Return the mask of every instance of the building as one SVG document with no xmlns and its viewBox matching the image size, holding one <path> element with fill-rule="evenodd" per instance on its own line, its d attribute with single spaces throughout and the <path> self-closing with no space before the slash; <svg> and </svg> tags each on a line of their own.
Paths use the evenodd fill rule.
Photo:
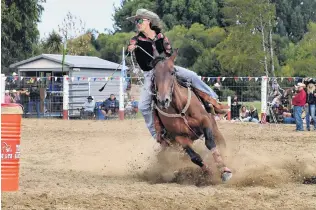
<svg viewBox="0 0 316 210">
<path fill-rule="evenodd" d="M 103 101 L 113 92 L 117 97 L 119 94 L 119 79 L 110 79 L 104 90 L 101 93 L 99 90 L 110 76 L 114 73 L 113 77 L 116 78 L 120 76 L 122 66 L 116 63 L 101 59 L 97 57 L 87 56 L 79 56 L 65 55 L 64 68 L 62 68 L 62 55 L 56 54 L 43 54 L 38 56 L 10 65 L 18 74 L 19 78 L 23 78 L 23 85 L 26 86 L 32 84 L 36 84 L 41 90 L 41 92 L 46 92 L 41 94 L 41 101 L 45 101 L 47 95 L 53 96 L 53 102 L 60 101 L 62 97 L 62 75 L 69 75 L 69 115 L 78 115 L 79 111 L 77 109 L 82 107 L 82 105 L 86 100 L 89 95 L 93 96 L 95 101 Z M 41 108 L 42 112 L 44 109 L 42 106 Z M 55 98 L 59 96 L 59 100 Z M 61 107 L 59 105 L 59 109 L 63 109 Z M 117 68 L 117 72 L 114 72 Z"/>
</svg>

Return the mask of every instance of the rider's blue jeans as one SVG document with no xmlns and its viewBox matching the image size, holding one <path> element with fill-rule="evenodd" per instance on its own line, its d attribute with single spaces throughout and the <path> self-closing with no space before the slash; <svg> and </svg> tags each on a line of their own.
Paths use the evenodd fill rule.
<svg viewBox="0 0 316 210">
<path fill-rule="evenodd" d="M 153 71 L 146 71 L 148 72 L 144 72 L 144 83 L 143 87 L 141 91 L 141 96 L 139 105 L 139 109 L 141 112 L 145 120 L 146 125 L 149 130 L 151 134 L 155 139 L 156 135 L 156 132 L 154 127 L 152 111 L 151 102 L 152 104 L 152 95 L 150 90 L 151 86 L 151 79 L 153 75 Z M 208 94 L 212 97 L 216 99 L 218 98 L 217 94 L 206 84 L 203 82 L 195 72 L 188 70 L 182 67 L 176 66 L 175 65 L 176 71 L 176 73 L 178 77 L 184 79 L 192 84 L 192 86 Z"/>
<path fill-rule="evenodd" d="M 310 129 L 310 119 L 312 118 L 314 122 L 314 130 L 316 130 L 316 114 L 315 110 L 316 106 L 315 104 L 309 104 L 306 108 L 305 106 L 306 116 L 306 125 L 307 129 Z"/>
<path fill-rule="evenodd" d="M 303 106 L 294 106 L 294 114 L 296 125 L 296 131 L 301 131 L 305 130 L 303 128 L 303 123 L 302 116 Z"/>
</svg>

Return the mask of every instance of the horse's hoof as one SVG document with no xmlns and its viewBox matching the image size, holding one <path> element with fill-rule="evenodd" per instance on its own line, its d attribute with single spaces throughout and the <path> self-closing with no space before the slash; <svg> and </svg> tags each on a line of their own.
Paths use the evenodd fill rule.
<svg viewBox="0 0 316 210">
<path fill-rule="evenodd" d="M 226 182 L 232 178 L 232 173 L 228 171 L 224 171 L 226 172 L 223 172 L 221 176 L 222 182 Z"/>
</svg>

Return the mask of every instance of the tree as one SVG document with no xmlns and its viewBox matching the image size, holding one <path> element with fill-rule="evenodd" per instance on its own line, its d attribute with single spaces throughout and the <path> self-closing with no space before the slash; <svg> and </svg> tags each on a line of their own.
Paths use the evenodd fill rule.
<svg viewBox="0 0 316 210">
<path fill-rule="evenodd" d="M 152 0 L 122 0 L 120 6 L 118 7 L 114 7 L 115 12 L 113 16 L 114 23 L 113 27 L 115 32 L 130 32 L 134 30 L 135 29 L 135 25 L 129 21 L 126 20 L 126 18 L 135 15 L 137 9 L 142 8 L 148 9 L 152 11 L 155 11 L 155 2 Z"/>
<path fill-rule="evenodd" d="M 166 35 L 169 38 L 173 48 L 179 48 L 179 53 L 176 61 L 177 65 L 185 67 L 190 68 L 197 71 L 203 71 L 207 72 L 208 70 L 200 68 L 204 65 L 194 66 L 194 65 L 197 60 L 201 55 L 204 59 L 207 54 L 202 55 L 203 52 L 210 48 L 214 48 L 220 42 L 225 39 L 226 35 L 224 29 L 217 27 L 207 29 L 204 25 L 195 23 L 188 29 L 183 26 L 175 26 L 172 30 L 167 32 Z M 201 63 L 203 59 L 200 59 Z M 214 67 L 210 67 L 211 70 Z"/>
<path fill-rule="evenodd" d="M 122 58 L 122 49 L 124 46 L 126 50 L 126 48 L 129 42 L 129 41 L 135 34 L 131 32 L 132 33 L 116 33 L 112 35 L 110 34 L 100 34 L 97 39 L 97 41 L 101 48 L 99 52 L 100 52 L 101 59 L 102 58 L 113 62 L 117 62 L 120 63 L 120 62 Z"/>
<path fill-rule="evenodd" d="M 120 6 L 115 8 L 115 12 L 113 16 L 114 24 L 114 30 L 117 32 L 129 32 L 134 30 L 135 28 L 134 24 L 126 20 L 126 18 L 135 15 L 137 9 L 142 8 L 148 9 L 158 14 L 161 19 L 165 29 L 168 30 L 172 29 L 175 25 L 182 25 L 188 28 L 195 23 L 199 23 L 205 25 L 206 28 L 219 25 L 217 20 L 220 20 L 219 13 L 219 9 L 218 4 L 222 4 L 221 0 L 155 0 L 123 0 Z"/>
<path fill-rule="evenodd" d="M 207 28 L 213 27 L 218 25 L 217 19 L 218 13 L 218 6 L 216 0 L 160 0 L 156 0 L 156 8 L 155 10 L 162 19 L 168 29 L 172 28 L 176 25 L 183 25 L 188 28 L 190 28 L 192 24 L 197 23 L 203 24 Z"/>
<path fill-rule="evenodd" d="M 91 33 L 86 30 L 84 21 L 79 17 L 77 17 L 68 12 L 62 23 L 62 25 L 59 25 L 59 32 L 60 32 L 63 39 L 64 45 L 65 47 L 67 43 L 67 53 L 71 54 L 72 55 L 87 55 L 88 50 L 91 46 Z"/>
<path fill-rule="evenodd" d="M 295 43 L 302 39 L 303 35 L 307 32 L 307 24 L 311 21 L 316 21 L 316 0 L 303 0 L 299 1 L 295 0 L 274 0 L 271 2 L 276 4 L 276 15 L 278 18 L 276 32 L 282 36 L 287 36 Z"/>
<path fill-rule="evenodd" d="M 240 30 L 240 28 L 232 27 L 231 26 L 228 37 L 222 42 L 217 45 L 215 52 L 220 63 L 222 68 L 221 74 L 224 76 L 241 76 L 248 75 L 257 76 L 261 76 L 265 73 L 264 66 L 264 51 L 262 50 L 261 39 L 260 34 L 254 34 L 250 33 L 246 30 Z"/>
<path fill-rule="evenodd" d="M 312 22 L 308 24 L 308 32 L 304 36 L 302 40 L 296 45 L 291 42 L 284 51 L 286 58 L 286 65 L 282 67 L 281 75 L 290 76 L 312 76 L 316 75 L 316 22 Z"/>
<path fill-rule="evenodd" d="M 43 46 L 46 53 L 57 54 L 61 53 L 62 51 L 62 38 L 58 33 L 53 30 L 48 36 L 48 37 L 44 42 L 44 46 Z"/>
<path fill-rule="evenodd" d="M 46 0 L 23 0 L 9 1 L 1 0 L 1 23 L 1 66 L 2 72 L 8 72 L 8 66 L 13 63 L 20 61 L 27 58 L 32 55 L 35 43 L 37 43 L 39 36 L 39 32 L 37 28 L 37 24 L 40 20 L 43 9 L 42 3 Z"/>
<path fill-rule="evenodd" d="M 270 73 L 274 74 L 274 60 L 275 60 L 273 52 L 272 31 L 274 23 L 275 11 L 274 5 L 269 2 L 269 0 L 264 1 L 260 0 L 226 0 L 223 8 L 224 20 L 225 24 L 230 25 L 227 30 L 235 34 L 230 34 L 229 39 L 225 40 L 226 44 L 221 44 L 218 49 L 219 58 L 222 64 L 231 69 L 227 71 L 232 70 L 237 73 L 243 72 L 247 74 L 251 73 L 255 70 L 262 74 L 261 62 L 263 65 L 264 71 L 267 76 Z M 245 64 L 248 68 L 249 72 L 245 72 Z M 269 69 L 268 63 L 271 63 L 271 72 Z M 229 55 L 235 58 L 233 59 L 228 59 Z M 236 41 L 240 43 L 230 43 L 233 41 Z M 224 52 L 230 53 L 225 56 Z M 260 40 L 261 48 L 258 42 Z M 268 50 L 268 46 L 270 47 L 270 51 Z M 232 55 L 235 51 L 236 55 Z M 259 57 L 260 54 L 262 58 Z"/>
</svg>

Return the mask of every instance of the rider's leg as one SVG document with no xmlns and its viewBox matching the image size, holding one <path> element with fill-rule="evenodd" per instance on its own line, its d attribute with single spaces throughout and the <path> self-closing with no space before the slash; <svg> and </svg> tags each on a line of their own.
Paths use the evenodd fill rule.
<svg viewBox="0 0 316 210">
<path fill-rule="evenodd" d="M 146 125 L 149 130 L 149 131 L 154 138 L 156 138 L 156 132 L 154 126 L 152 109 L 151 108 L 152 99 L 151 88 L 152 81 L 151 80 L 153 73 L 154 72 L 150 71 L 148 72 L 144 72 L 144 83 L 143 87 L 141 91 L 141 96 L 139 105 L 139 109 L 141 112 L 145 120 Z"/>
<path fill-rule="evenodd" d="M 195 72 L 189 70 L 179 66 L 175 66 L 175 67 L 177 71 L 177 76 L 184 79 L 192 84 L 193 86 L 194 87 L 206 93 L 213 98 L 217 100 L 218 96 L 207 84 L 203 82 Z"/>
</svg>

